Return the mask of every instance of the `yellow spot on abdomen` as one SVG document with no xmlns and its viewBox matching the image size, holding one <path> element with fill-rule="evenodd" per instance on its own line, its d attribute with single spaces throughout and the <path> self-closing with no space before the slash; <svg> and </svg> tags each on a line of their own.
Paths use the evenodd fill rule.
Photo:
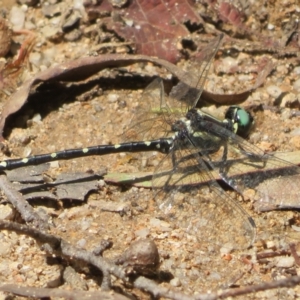
<svg viewBox="0 0 300 300">
<path fill-rule="evenodd" d="M 28 158 L 23 158 L 22 161 L 24 164 L 28 163 L 29 159 L 28 161 Z"/>
<path fill-rule="evenodd" d="M 0 166 L 5 167 L 7 167 L 7 162 L 4 161 L 0 163 Z"/>
</svg>

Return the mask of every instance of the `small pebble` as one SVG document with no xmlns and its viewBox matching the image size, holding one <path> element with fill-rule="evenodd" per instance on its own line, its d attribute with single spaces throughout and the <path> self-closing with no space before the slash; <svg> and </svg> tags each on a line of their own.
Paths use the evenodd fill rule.
<svg viewBox="0 0 300 300">
<path fill-rule="evenodd" d="M 238 76 L 238 80 L 242 82 L 246 82 L 251 80 L 253 79 L 253 75 L 251 74 L 241 74 Z"/>
<path fill-rule="evenodd" d="M 79 11 L 81 14 L 82 15 L 86 14 L 85 13 L 84 2 L 83 0 L 73 0 L 73 7 L 74 9 Z"/>
<path fill-rule="evenodd" d="M 153 75 L 158 75 L 157 72 L 157 68 L 155 67 L 151 64 L 147 64 L 145 67 L 146 72 L 148 73 L 146 74 Z"/>
<path fill-rule="evenodd" d="M 181 282 L 180 279 L 179 280 L 176 276 L 175 278 L 173 278 L 170 282 L 171 285 L 175 287 L 180 287 L 181 286 Z"/>
<path fill-rule="evenodd" d="M 275 242 L 273 241 L 267 241 L 266 244 L 267 249 L 272 249 L 276 247 Z"/>
<path fill-rule="evenodd" d="M 44 71 L 48 69 L 48 67 L 42 64 L 41 66 L 40 64 L 40 68 L 39 68 L 41 72 Z"/>
<path fill-rule="evenodd" d="M 290 132 L 291 136 L 300 136 L 300 127 L 296 128 Z"/>
<path fill-rule="evenodd" d="M 233 58 L 228 56 L 229 57 L 224 58 L 222 61 L 222 63 L 220 67 L 224 73 L 229 73 L 233 70 L 232 69 L 238 66 L 238 62 L 237 60 Z"/>
<path fill-rule="evenodd" d="M 33 122 L 38 123 L 40 124 L 42 119 L 41 115 L 39 114 L 35 114 L 32 119 Z"/>
<path fill-rule="evenodd" d="M 300 232 L 300 227 L 299 226 L 291 225 L 291 228 L 296 231 L 299 232 Z"/>
<path fill-rule="evenodd" d="M 131 27 L 132 27 L 134 23 L 133 20 L 129 19 L 125 19 L 124 21 L 125 21 L 126 26 Z"/>
<path fill-rule="evenodd" d="M 13 6 L 10 13 L 10 22 L 13 26 L 13 30 L 19 30 L 23 28 L 24 27 L 25 17 L 25 13 L 23 9 L 19 7 L 15 6 Z"/>
<path fill-rule="evenodd" d="M 107 98 L 108 102 L 112 103 L 117 101 L 119 99 L 119 95 L 115 94 L 109 94 Z"/>
<path fill-rule="evenodd" d="M 293 85 L 293 88 L 298 92 L 300 92 L 300 79 L 299 79 L 295 81 Z"/>
<path fill-rule="evenodd" d="M 0 220 L 12 220 L 15 214 L 13 208 L 9 205 L 1 205 L 0 208 Z"/>
<path fill-rule="evenodd" d="M 80 248 L 84 248 L 86 244 L 86 240 L 84 239 L 80 239 L 77 243 L 76 245 Z"/>
<path fill-rule="evenodd" d="M 150 226 L 153 227 L 154 227 L 158 230 L 156 231 L 165 232 L 170 232 L 172 229 L 170 225 L 171 224 L 164 221 L 154 218 L 151 218 L 153 219 L 150 219 Z"/>
<path fill-rule="evenodd" d="M 0 244 L 0 256 L 2 256 L 7 255 L 10 251 L 11 246 L 10 243 L 9 243 L 2 241 Z"/>
<path fill-rule="evenodd" d="M 52 17 L 49 23 L 50 24 L 54 27 L 56 28 L 57 27 L 61 28 L 60 27 L 60 25 L 62 21 L 62 18 L 59 14 L 58 16 Z"/>
<path fill-rule="evenodd" d="M 276 67 L 276 71 L 280 74 L 287 74 L 288 70 L 286 65 L 279 65 Z"/>
<path fill-rule="evenodd" d="M 48 48 L 43 50 L 43 64 L 47 64 L 49 67 L 51 64 L 51 63 L 55 58 L 58 53 L 58 51 L 56 47 L 50 47 Z"/>
<path fill-rule="evenodd" d="M 60 30 L 59 28 L 55 28 L 51 26 L 44 26 L 41 30 L 42 35 L 47 38 L 52 38 L 57 35 L 58 35 L 58 34 Z"/>
<path fill-rule="evenodd" d="M 256 144 L 260 141 L 262 137 L 261 138 L 261 133 L 259 132 L 255 132 L 251 134 L 250 137 L 250 142 L 254 144 Z"/>
<path fill-rule="evenodd" d="M 282 92 L 280 88 L 279 87 L 275 85 L 270 85 L 272 86 L 268 86 L 266 89 L 269 95 L 273 97 L 274 98 L 276 98 L 280 96 Z"/>
<path fill-rule="evenodd" d="M 170 224 L 169 223 L 156 218 L 151 218 L 150 221 L 150 225 L 154 227 L 159 227 L 163 226 L 164 227 L 170 227 Z"/>
<path fill-rule="evenodd" d="M 59 162 L 57 161 L 51 161 L 50 164 L 50 168 L 59 168 Z"/>
<path fill-rule="evenodd" d="M 54 266 L 50 266 L 44 271 L 45 275 L 44 279 L 46 282 L 46 287 L 53 288 L 57 287 L 61 285 L 62 285 L 61 270 L 62 267 L 59 265 L 52 265 Z M 32 284 L 32 285 L 39 280 L 40 280 L 41 276 L 40 274 L 37 278 L 38 279 L 33 278 L 34 280 Z M 37 274 L 39 274 L 43 272 L 38 273 L 38 270 L 35 270 L 31 272 L 37 276 Z"/>
<path fill-rule="evenodd" d="M 42 9 L 41 10 L 44 15 L 45 16 L 50 18 L 56 15 L 56 14 L 60 14 L 61 13 L 60 10 L 59 6 L 55 5 L 49 5 L 49 3 L 45 3 L 47 4 L 42 5 Z"/>
<path fill-rule="evenodd" d="M 63 19 L 62 29 L 63 31 L 67 31 L 73 28 L 77 27 L 78 24 L 81 17 L 80 13 L 77 11 L 72 11 L 70 15 L 64 20 Z"/>
<path fill-rule="evenodd" d="M 233 246 L 231 245 L 223 245 L 225 246 L 221 247 L 220 252 L 221 255 L 223 255 L 231 253 L 233 250 Z"/>
<path fill-rule="evenodd" d="M 100 179 L 98 182 L 98 186 L 101 187 L 107 186 L 106 185 L 106 184 L 104 180 Z"/>
<path fill-rule="evenodd" d="M 147 228 L 143 228 L 143 229 L 136 231 L 135 232 L 135 236 L 142 238 L 147 238 L 150 234 L 150 230 Z"/>
<path fill-rule="evenodd" d="M 276 266 L 278 267 L 285 268 L 289 268 L 293 266 L 295 262 L 294 258 L 292 257 L 280 257 L 277 262 Z"/>
<path fill-rule="evenodd" d="M 36 24 L 30 21 L 26 20 L 24 26 L 24 28 L 30 31 L 33 31 L 37 29 Z"/>
<path fill-rule="evenodd" d="M 64 271 L 63 274 L 63 278 L 66 283 L 73 288 L 79 290 L 87 290 L 88 288 L 86 283 L 81 277 L 71 266 L 67 266 Z"/>
<path fill-rule="evenodd" d="M 287 93 L 282 99 L 281 103 L 280 104 L 281 107 L 288 107 L 292 104 L 294 104 L 297 99 L 296 95 L 292 93 Z"/>
<path fill-rule="evenodd" d="M 81 230 L 84 231 L 85 231 L 90 228 L 91 224 L 91 220 L 89 219 L 83 219 L 81 223 Z"/>
<path fill-rule="evenodd" d="M 24 147 L 23 151 L 23 155 L 21 156 L 26 157 L 27 157 L 31 155 L 32 151 L 31 147 Z"/>
<path fill-rule="evenodd" d="M 294 68 L 293 71 L 296 75 L 300 75 L 300 66 L 298 66 Z"/>
<path fill-rule="evenodd" d="M 209 276 L 210 281 L 211 280 L 220 281 L 221 279 L 221 278 L 220 274 L 216 272 L 212 272 Z"/>
<path fill-rule="evenodd" d="M 291 113 L 290 109 L 283 109 L 281 113 L 280 118 L 285 121 L 290 119 L 291 117 Z"/>
<path fill-rule="evenodd" d="M 158 250 L 153 240 L 149 239 L 142 239 L 132 243 L 123 253 L 117 260 L 117 264 L 121 264 L 125 267 L 131 267 L 137 273 L 146 275 L 147 274 L 152 274 L 159 266 L 159 262 L 160 260 Z"/>
</svg>

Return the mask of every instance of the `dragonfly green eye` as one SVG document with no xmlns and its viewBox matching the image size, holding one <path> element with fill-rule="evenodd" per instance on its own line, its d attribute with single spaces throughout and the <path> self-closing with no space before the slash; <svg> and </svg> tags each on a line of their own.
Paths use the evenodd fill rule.
<svg viewBox="0 0 300 300">
<path fill-rule="evenodd" d="M 231 121 L 233 124 L 235 128 L 235 133 L 240 136 L 244 137 L 248 135 L 254 123 L 254 120 L 250 113 L 242 108 L 238 106 L 230 106 L 225 115 L 225 118 Z"/>
</svg>

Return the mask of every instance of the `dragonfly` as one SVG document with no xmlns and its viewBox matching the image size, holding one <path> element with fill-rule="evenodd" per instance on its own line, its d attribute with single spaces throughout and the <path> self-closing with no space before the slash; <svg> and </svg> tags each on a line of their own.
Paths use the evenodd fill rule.
<svg viewBox="0 0 300 300">
<path fill-rule="evenodd" d="M 223 122 L 195 107 L 201 96 L 211 63 L 220 46 L 223 36 L 219 36 L 206 46 L 202 51 L 200 57 L 195 59 L 192 63 L 198 74 L 195 78 L 199 78 L 196 83 L 193 79 L 189 84 L 181 82 L 173 88 L 169 95 L 165 94 L 162 79 L 158 78 L 151 83 L 144 91 L 135 113 L 125 134 L 128 141 L 151 141 L 159 138 L 170 139 L 170 146 L 156 168 L 153 173 L 152 184 L 154 195 L 161 217 L 176 224 L 181 228 L 185 228 L 186 232 L 197 237 L 200 242 L 208 248 L 214 247 L 216 252 L 224 245 L 230 244 L 234 249 L 248 248 L 256 238 L 256 227 L 253 219 L 220 185 L 213 174 L 216 170 L 226 183 L 237 190 L 238 181 L 230 173 L 230 160 L 229 151 L 231 143 L 240 153 L 239 146 L 235 145 L 233 141 L 246 141 L 238 136 L 247 136 L 252 126 L 253 120 L 250 114 L 242 108 L 235 106 L 231 106 L 226 113 Z"/>
<path fill-rule="evenodd" d="M 246 141 L 243 137 L 249 133 L 253 119 L 248 112 L 237 106 L 230 107 L 222 121 L 195 107 L 201 97 L 211 64 L 222 42 L 223 34 L 210 42 L 193 62 L 195 73 L 190 82 L 180 82 L 172 90 L 169 95 L 165 94 L 162 78 L 156 78 L 144 91 L 129 126 L 125 132 L 127 142 L 113 145 L 100 145 L 77 149 L 71 149 L 19 159 L 13 159 L 0 162 L 0 170 L 13 169 L 30 165 L 36 165 L 55 160 L 64 160 L 93 155 L 103 155 L 124 152 L 151 152 L 155 151 L 163 153 L 163 157 L 154 171 L 152 181 L 153 194 L 161 217 L 171 221 L 186 232 L 196 237 L 206 249 L 216 252 L 223 246 L 228 244 L 237 249 L 246 248 L 253 244 L 256 234 L 256 228 L 254 220 L 231 194 L 222 187 L 215 174 L 227 185 L 242 195 L 250 189 L 255 192 L 253 200 L 262 204 L 280 206 L 280 199 L 289 196 L 289 191 L 297 189 L 297 184 L 291 179 L 295 174 L 299 174 L 299 167 L 269 154 Z M 274 184 L 284 176 L 287 180 L 287 189 L 274 195 Z"/>
<path fill-rule="evenodd" d="M 195 107 L 201 96 L 211 63 L 221 44 L 222 35 L 212 41 L 201 53 L 192 64 L 194 73 L 190 82 L 186 81 L 175 86 L 169 95 L 165 95 L 162 79 L 157 79 L 146 88 L 140 101 L 129 128 L 126 133 L 128 140 L 138 141 L 143 140 L 150 141 L 159 137 L 172 139 L 171 146 L 153 174 L 152 186 L 157 204 L 166 219 L 178 223 L 208 248 L 212 249 L 213 244 L 215 253 L 224 245 L 229 244 L 235 248 L 248 248 L 256 238 L 256 227 L 253 218 L 220 185 L 216 178 L 220 179 L 239 194 L 248 198 L 249 192 L 252 196 L 251 200 L 260 211 L 285 208 L 285 203 L 293 202 L 297 193 L 299 183 L 294 176 L 300 174 L 298 166 L 277 157 L 273 154 L 268 154 L 243 138 L 251 131 L 253 120 L 248 112 L 236 106 L 229 107 L 223 122 Z"/>
<path fill-rule="evenodd" d="M 201 96 L 211 63 L 222 42 L 223 34 L 208 44 L 201 52 L 199 57 L 194 61 L 197 66 L 197 81 L 192 81 L 188 84 L 180 82 L 169 95 L 165 95 L 163 82 L 161 78 L 157 78 L 144 90 L 136 112 L 125 134 L 127 142 L 113 145 L 100 145 L 77 149 L 68 149 L 53 153 L 37 155 L 19 159 L 11 159 L 0 162 L 0 170 L 9 170 L 30 165 L 36 165 L 55 160 L 64 160 L 93 155 L 103 155 L 124 152 L 144 152 L 155 151 L 163 153 L 165 157 L 161 160 L 153 174 L 152 186 L 154 191 L 154 196 L 160 211 L 164 217 L 185 229 L 188 233 L 196 235 L 203 243 L 221 246 L 229 242 L 236 248 L 245 248 L 253 243 L 255 236 L 255 224 L 253 220 L 237 201 L 231 198 L 215 179 L 212 172 L 219 168 L 223 180 L 231 186 L 237 185 L 237 180 L 233 179 L 229 171 L 228 146 L 233 140 L 239 141 L 237 134 L 244 134 L 248 132 L 251 126 L 251 116 L 245 111 L 238 107 L 230 107 L 223 122 L 195 107 Z M 221 160 L 217 161 L 216 154 L 223 152 Z"/>
</svg>

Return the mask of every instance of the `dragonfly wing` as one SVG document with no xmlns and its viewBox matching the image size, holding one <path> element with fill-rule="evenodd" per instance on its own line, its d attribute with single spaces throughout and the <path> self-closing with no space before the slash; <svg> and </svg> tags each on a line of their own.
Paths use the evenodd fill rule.
<svg viewBox="0 0 300 300">
<path fill-rule="evenodd" d="M 165 111 L 169 109 L 164 100 L 164 89 L 162 80 L 159 78 L 157 78 L 149 84 L 143 92 L 141 98 L 130 122 L 130 124 L 125 132 L 125 141 L 140 141 L 151 140 L 165 137 L 169 135 L 169 125 L 166 121 L 164 115 Z M 163 109 L 164 113 L 161 113 Z M 161 109 L 162 104 L 163 108 Z"/>
<path fill-rule="evenodd" d="M 229 196 L 218 184 L 208 169 L 207 164 L 199 155 L 197 149 L 192 150 L 176 149 L 177 145 L 174 145 L 175 149 L 165 157 L 154 174 L 153 179 L 153 187 L 160 190 L 154 195 L 159 208 L 163 215 L 177 224 L 180 228 L 184 228 L 188 233 L 196 236 L 203 247 L 213 247 L 217 252 L 224 244 L 229 244 L 238 249 L 247 248 L 254 241 L 255 235 L 255 226 L 253 221 L 240 205 Z"/>
<path fill-rule="evenodd" d="M 300 201 L 297 192 L 299 188 L 300 180 L 300 168 L 296 165 L 292 164 L 273 155 L 267 154 L 262 150 L 243 139 L 232 132 L 221 126 L 212 122 L 208 122 L 201 130 L 213 136 L 218 135 L 223 148 L 222 150 L 211 155 L 211 159 L 209 162 L 211 168 L 217 170 L 224 181 L 237 191 L 244 195 L 253 195 L 253 199 L 258 209 L 262 211 L 267 210 L 291 207 L 300 207 Z M 224 158 L 224 150 L 226 147 L 226 154 Z"/>
<path fill-rule="evenodd" d="M 186 111 L 190 109 L 195 107 L 197 103 L 200 98 L 203 91 L 205 82 L 208 76 L 211 64 L 216 54 L 222 43 L 224 35 L 222 34 L 214 39 L 205 47 L 198 53 L 193 57 L 191 58 L 188 66 L 186 79 L 184 82 L 179 82 L 178 85 L 173 88 L 169 96 L 176 101 L 180 101 L 181 105 L 179 105 L 176 103 L 171 103 L 171 107 L 180 107 Z"/>
</svg>

